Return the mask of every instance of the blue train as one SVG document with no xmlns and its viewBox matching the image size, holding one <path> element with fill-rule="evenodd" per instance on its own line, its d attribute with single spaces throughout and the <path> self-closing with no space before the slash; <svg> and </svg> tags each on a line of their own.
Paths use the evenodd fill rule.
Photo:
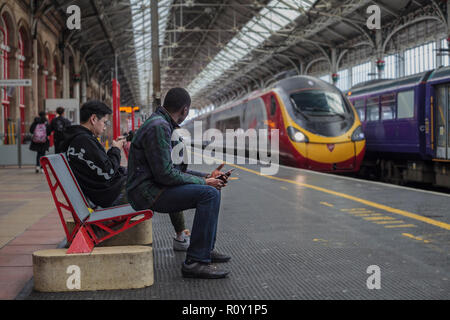
<svg viewBox="0 0 450 320">
<path fill-rule="evenodd" d="M 402 184 L 409 182 L 417 182 L 450 188 L 450 67 L 442 67 L 437 69 L 398 79 L 376 80 L 357 85 L 347 92 L 348 97 L 356 109 L 360 118 L 366 138 L 366 154 L 360 171 L 360 175 L 375 175 L 387 182 Z"/>
</svg>

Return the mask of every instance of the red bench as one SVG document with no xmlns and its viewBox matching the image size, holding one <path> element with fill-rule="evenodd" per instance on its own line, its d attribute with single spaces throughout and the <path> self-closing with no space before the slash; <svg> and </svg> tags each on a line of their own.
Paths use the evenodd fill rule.
<svg viewBox="0 0 450 320">
<path fill-rule="evenodd" d="M 43 168 L 59 215 L 70 247 L 66 253 L 90 253 L 93 249 L 95 245 L 120 233 L 152 217 L 154 213 L 150 210 L 136 211 L 129 205 L 118 206 L 99 210 L 94 210 L 90 208 L 76 180 L 64 154 L 56 154 L 42 157 L 40 161 Z M 73 231 L 69 233 L 62 210 L 70 212 L 74 220 L 75 224 Z M 132 221 L 133 217 L 139 217 Z"/>
</svg>

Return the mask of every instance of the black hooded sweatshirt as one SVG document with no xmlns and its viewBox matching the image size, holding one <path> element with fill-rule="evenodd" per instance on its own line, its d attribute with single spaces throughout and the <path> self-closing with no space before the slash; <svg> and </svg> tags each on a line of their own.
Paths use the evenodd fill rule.
<svg viewBox="0 0 450 320">
<path fill-rule="evenodd" d="M 65 152 L 70 166 L 85 196 L 96 205 L 104 208 L 112 206 L 113 201 L 117 199 L 126 180 L 126 174 L 124 168 L 120 166 L 121 155 L 120 149 L 116 147 L 112 147 L 106 152 L 104 148 L 90 130 L 80 125 L 74 125 L 66 128 L 64 132 L 64 140 L 62 146 L 62 152 Z"/>
</svg>

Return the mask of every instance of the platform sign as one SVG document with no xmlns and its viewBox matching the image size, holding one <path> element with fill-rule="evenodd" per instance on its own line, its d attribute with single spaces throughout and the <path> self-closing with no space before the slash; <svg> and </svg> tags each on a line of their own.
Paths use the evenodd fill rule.
<svg viewBox="0 0 450 320">
<path fill-rule="evenodd" d="M 15 87 L 20 86 L 18 87 L 27 86 L 31 86 L 32 84 L 32 83 L 31 79 L 0 79 L 0 87 L 4 86 L 9 87 Z"/>
</svg>

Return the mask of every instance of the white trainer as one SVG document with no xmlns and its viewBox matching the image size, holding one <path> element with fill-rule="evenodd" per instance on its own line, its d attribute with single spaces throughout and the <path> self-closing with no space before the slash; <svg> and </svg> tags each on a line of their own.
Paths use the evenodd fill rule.
<svg viewBox="0 0 450 320">
<path fill-rule="evenodd" d="M 173 238 L 173 249 L 176 251 L 187 251 L 188 248 L 190 244 L 190 236 L 188 235 L 183 231 L 181 235 L 181 237 L 182 239 Z"/>
</svg>

